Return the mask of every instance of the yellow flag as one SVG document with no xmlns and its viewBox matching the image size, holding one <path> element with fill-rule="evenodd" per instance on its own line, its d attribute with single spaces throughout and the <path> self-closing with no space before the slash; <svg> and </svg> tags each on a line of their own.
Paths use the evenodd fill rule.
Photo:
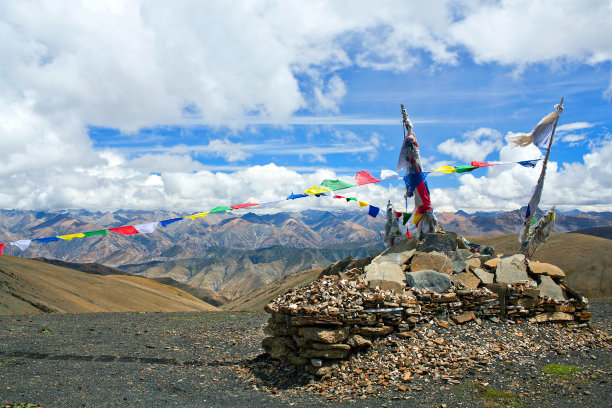
<svg viewBox="0 0 612 408">
<path fill-rule="evenodd" d="M 325 193 L 331 191 L 330 189 L 317 185 L 315 186 L 313 186 L 303 192 L 306 194 L 313 195 Z"/>
<path fill-rule="evenodd" d="M 82 233 L 74 233 L 76 234 L 72 234 L 66 235 L 58 236 L 58 238 L 68 241 L 70 241 L 74 238 L 81 238 L 86 236 Z"/>
<path fill-rule="evenodd" d="M 437 169 L 433 171 L 436 172 L 442 172 L 447 173 L 447 174 L 456 172 L 456 168 L 455 168 L 451 166 L 442 166 Z"/>
<path fill-rule="evenodd" d="M 366 206 L 370 205 L 369 204 L 365 202 L 361 201 L 358 201 L 359 206 L 360 208 Z"/>
<path fill-rule="evenodd" d="M 205 213 L 200 213 L 184 217 L 193 220 L 196 218 L 202 218 L 206 217 L 209 213 L 210 212 L 203 212 Z"/>
<path fill-rule="evenodd" d="M 414 225 L 418 224 L 419 220 L 422 218 L 423 214 L 422 214 L 417 213 L 413 214 L 413 223 Z"/>
</svg>

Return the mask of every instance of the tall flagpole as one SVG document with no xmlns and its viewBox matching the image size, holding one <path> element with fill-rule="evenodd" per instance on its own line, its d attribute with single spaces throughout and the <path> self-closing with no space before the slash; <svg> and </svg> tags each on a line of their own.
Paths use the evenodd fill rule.
<svg viewBox="0 0 612 408">
<path fill-rule="evenodd" d="M 547 165 L 551 151 L 555 132 L 559 117 L 557 116 L 553 125 L 551 135 L 543 163 L 542 170 L 536 185 L 536 190 L 531 199 L 527 209 L 530 213 L 525 220 L 521 233 L 519 236 L 521 243 L 521 247 L 518 253 L 526 254 L 529 248 L 530 242 L 529 230 L 531 226 L 531 221 L 535 215 L 540 198 L 539 196 L 535 201 L 534 199 L 536 195 L 541 196 Z M 562 97 L 557 109 L 563 110 L 563 105 L 564 97 Z M 535 208 L 530 208 L 531 202 L 535 202 Z"/>
</svg>

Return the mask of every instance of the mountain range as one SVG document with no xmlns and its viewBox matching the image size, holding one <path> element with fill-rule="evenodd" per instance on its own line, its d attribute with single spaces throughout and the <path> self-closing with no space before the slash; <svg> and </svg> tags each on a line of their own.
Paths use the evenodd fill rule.
<svg viewBox="0 0 612 408">
<path fill-rule="evenodd" d="M 14 247 L 6 245 L 4 253 L 17 256 L 46 258 L 78 263 L 95 263 L 117 268 L 127 273 L 156 278 L 170 278 L 181 283 L 209 291 L 208 301 L 216 305 L 241 296 L 255 289 L 294 272 L 325 267 L 348 256 L 360 258 L 383 250 L 384 217 L 371 218 L 365 211 L 343 211 L 335 212 L 308 210 L 298 213 L 257 214 L 250 212 L 242 215 L 229 213 L 215 213 L 203 218 L 178 222 L 157 229 L 155 233 L 126 236 L 115 234 L 41 244 L 35 243 L 23 253 Z M 188 215 L 165 211 L 138 211 L 92 212 L 85 210 L 74 210 L 59 212 L 41 212 L 21 210 L 0 210 L 0 242 L 81 232 L 168 219 Z M 524 209 L 506 212 L 468 214 L 464 212 L 438 214 L 438 218 L 445 229 L 465 236 L 486 236 L 516 233 L 520 230 Z M 578 230 L 602 232 L 612 225 L 612 212 L 571 212 L 557 215 L 555 230 L 561 232 Z"/>
</svg>

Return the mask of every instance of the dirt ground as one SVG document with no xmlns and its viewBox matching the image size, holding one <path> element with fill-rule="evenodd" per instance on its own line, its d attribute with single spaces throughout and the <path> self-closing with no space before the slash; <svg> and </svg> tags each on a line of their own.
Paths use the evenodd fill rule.
<svg viewBox="0 0 612 408">
<path fill-rule="evenodd" d="M 483 371 L 467 372 L 458 384 L 449 384 L 439 380 L 413 380 L 405 390 L 385 389 L 370 395 L 366 393 L 338 404 L 331 396 L 334 384 L 301 373 L 267 358 L 261 347 L 267 315 L 262 313 L 213 312 L 193 313 L 115 313 L 0 316 L 0 405 L 29 402 L 45 407 L 153 407 L 160 406 L 183 407 L 279 407 L 283 406 L 428 407 L 609 407 L 612 393 L 612 351 L 601 347 L 582 348 L 562 353 L 543 351 L 531 364 L 519 366 L 505 361 L 493 362 Z M 612 333 L 612 299 L 592 301 L 593 325 Z M 546 373 L 553 363 L 569 372 Z"/>
</svg>

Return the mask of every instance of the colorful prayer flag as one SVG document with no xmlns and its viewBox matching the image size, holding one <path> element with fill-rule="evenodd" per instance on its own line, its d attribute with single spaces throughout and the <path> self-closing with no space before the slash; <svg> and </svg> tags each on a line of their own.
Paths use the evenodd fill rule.
<svg viewBox="0 0 612 408">
<path fill-rule="evenodd" d="M 210 210 L 209 213 L 223 212 L 227 211 L 231 211 L 232 209 L 231 207 L 225 206 L 219 206 Z"/>
<path fill-rule="evenodd" d="M 403 217 L 402 222 L 403 225 L 407 225 L 406 224 L 409 220 L 412 215 L 412 213 L 403 213 Z"/>
<path fill-rule="evenodd" d="M 374 183 L 382 181 L 374 177 L 366 171 L 361 171 L 356 174 L 355 178 L 359 186 L 360 185 Z"/>
<path fill-rule="evenodd" d="M 457 173 L 471 172 L 472 171 L 477 168 L 478 168 L 477 166 L 467 165 L 463 165 L 459 166 L 455 166 L 455 169 Z"/>
<path fill-rule="evenodd" d="M 304 194 L 309 195 L 318 195 L 326 193 L 331 191 L 330 189 L 317 185 L 313 186 L 308 189 L 304 191 Z"/>
<path fill-rule="evenodd" d="M 524 167 L 534 168 L 540 159 L 533 159 L 535 160 L 530 160 L 516 162 L 519 164 Z"/>
<path fill-rule="evenodd" d="M 109 233 L 108 229 L 104 229 L 102 230 L 92 231 L 83 233 L 84 236 L 86 237 L 98 235 L 106 235 Z"/>
<path fill-rule="evenodd" d="M 370 205 L 368 213 L 371 216 L 375 218 L 378 214 L 380 210 L 380 208 Z"/>
<path fill-rule="evenodd" d="M 401 178 L 401 176 L 395 171 L 386 169 L 382 169 L 384 170 L 381 170 L 381 180 L 387 180 Z"/>
<path fill-rule="evenodd" d="M 448 174 L 453 173 L 457 170 L 454 167 L 450 166 L 440 166 L 440 167 L 433 171 L 434 172 L 441 172 L 446 173 Z"/>
<path fill-rule="evenodd" d="M 161 226 L 164 227 L 168 226 L 168 225 L 181 220 L 184 218 L 182 217 L 177 217 L 179 218 L 174 218 L 166 220 L 160 221 Z"/>
<path fill-rule="evenodd" d="M 156 231 L 157 226 L 158 222 L 150 222 L 152 223 L 138 224 L 134 225 L 135 229 L 140 233 L 152 233 Z"/>
<path fill-rule="evenodd" d="M 356 186 L 355 185 L 343 181 L 337 180 L 324 179 L 321 185 L 334 191 L 348 188 Z"/>
<path fill-rule="evenodd" d="M 44 243 L 56 241 L 60 240 L 61 239 L 55 236 L 54 237 L 50 237 L 38 238 L 32 240 L 32 241 Z"/>
<path fill-rule="evenodd" d="M 70 241 L 75 238 L 81 238 L 86 236 L 82 233 L 74 233 L 76 234 L 61 235 L 57 237 L 59 238 L 66 241 Z"/>
<path fill-rule="evenodd" d="M 209 213 L 210 212 L 202 212 L 204 213 L 199 213 L 184 217 L 187 218 L 188 218 L 192 220 L 195 220 L 195 218 L 202 218 L 206 217 Z"/>
<path fill-rule="evenodd" d="M 0 254 L 1 256 L 5 245 L 5 243 L 1 243 L 0 246 Z"/>
<path fill-rule="evenodd" d="M 124 235 L 138 234 L 138 230 L 133 226 L 124 226 L 122 227 L 112 228 L 108 229 L 109 231 Z"/>
<path fill-rule="evenodd" d="M 235 205 L 231 206 L 231 209 L 238 209 L 255 206 L 256 206 L 260 205 L 256 203 L 249 203 L 251 202 L 243 204 L 237 205 Z"/>
<path fill-rule="evenodd" d="M 365 206 L 370 205 L 366 202 L 365 202 L 357 200 L 358 203 L 360 208 L 361 208 Z"/>
<path fill-rule="evenodd" d="M 31 240 L 19 240 L 17 241 L 8 243 L 10 244 L 10 245 L 18 247 L 21 251 L 23 251 L 27 249 L 30 245 L 31 244 Z"/>
<path fill-rule="evenodd" d="M 307 194 L 296 194 L 292 193 L 291 195 L 286 198 L 286 200 L 293 200 L 299 198 L 306 197 L 309 195 Z"/>
</svg>

